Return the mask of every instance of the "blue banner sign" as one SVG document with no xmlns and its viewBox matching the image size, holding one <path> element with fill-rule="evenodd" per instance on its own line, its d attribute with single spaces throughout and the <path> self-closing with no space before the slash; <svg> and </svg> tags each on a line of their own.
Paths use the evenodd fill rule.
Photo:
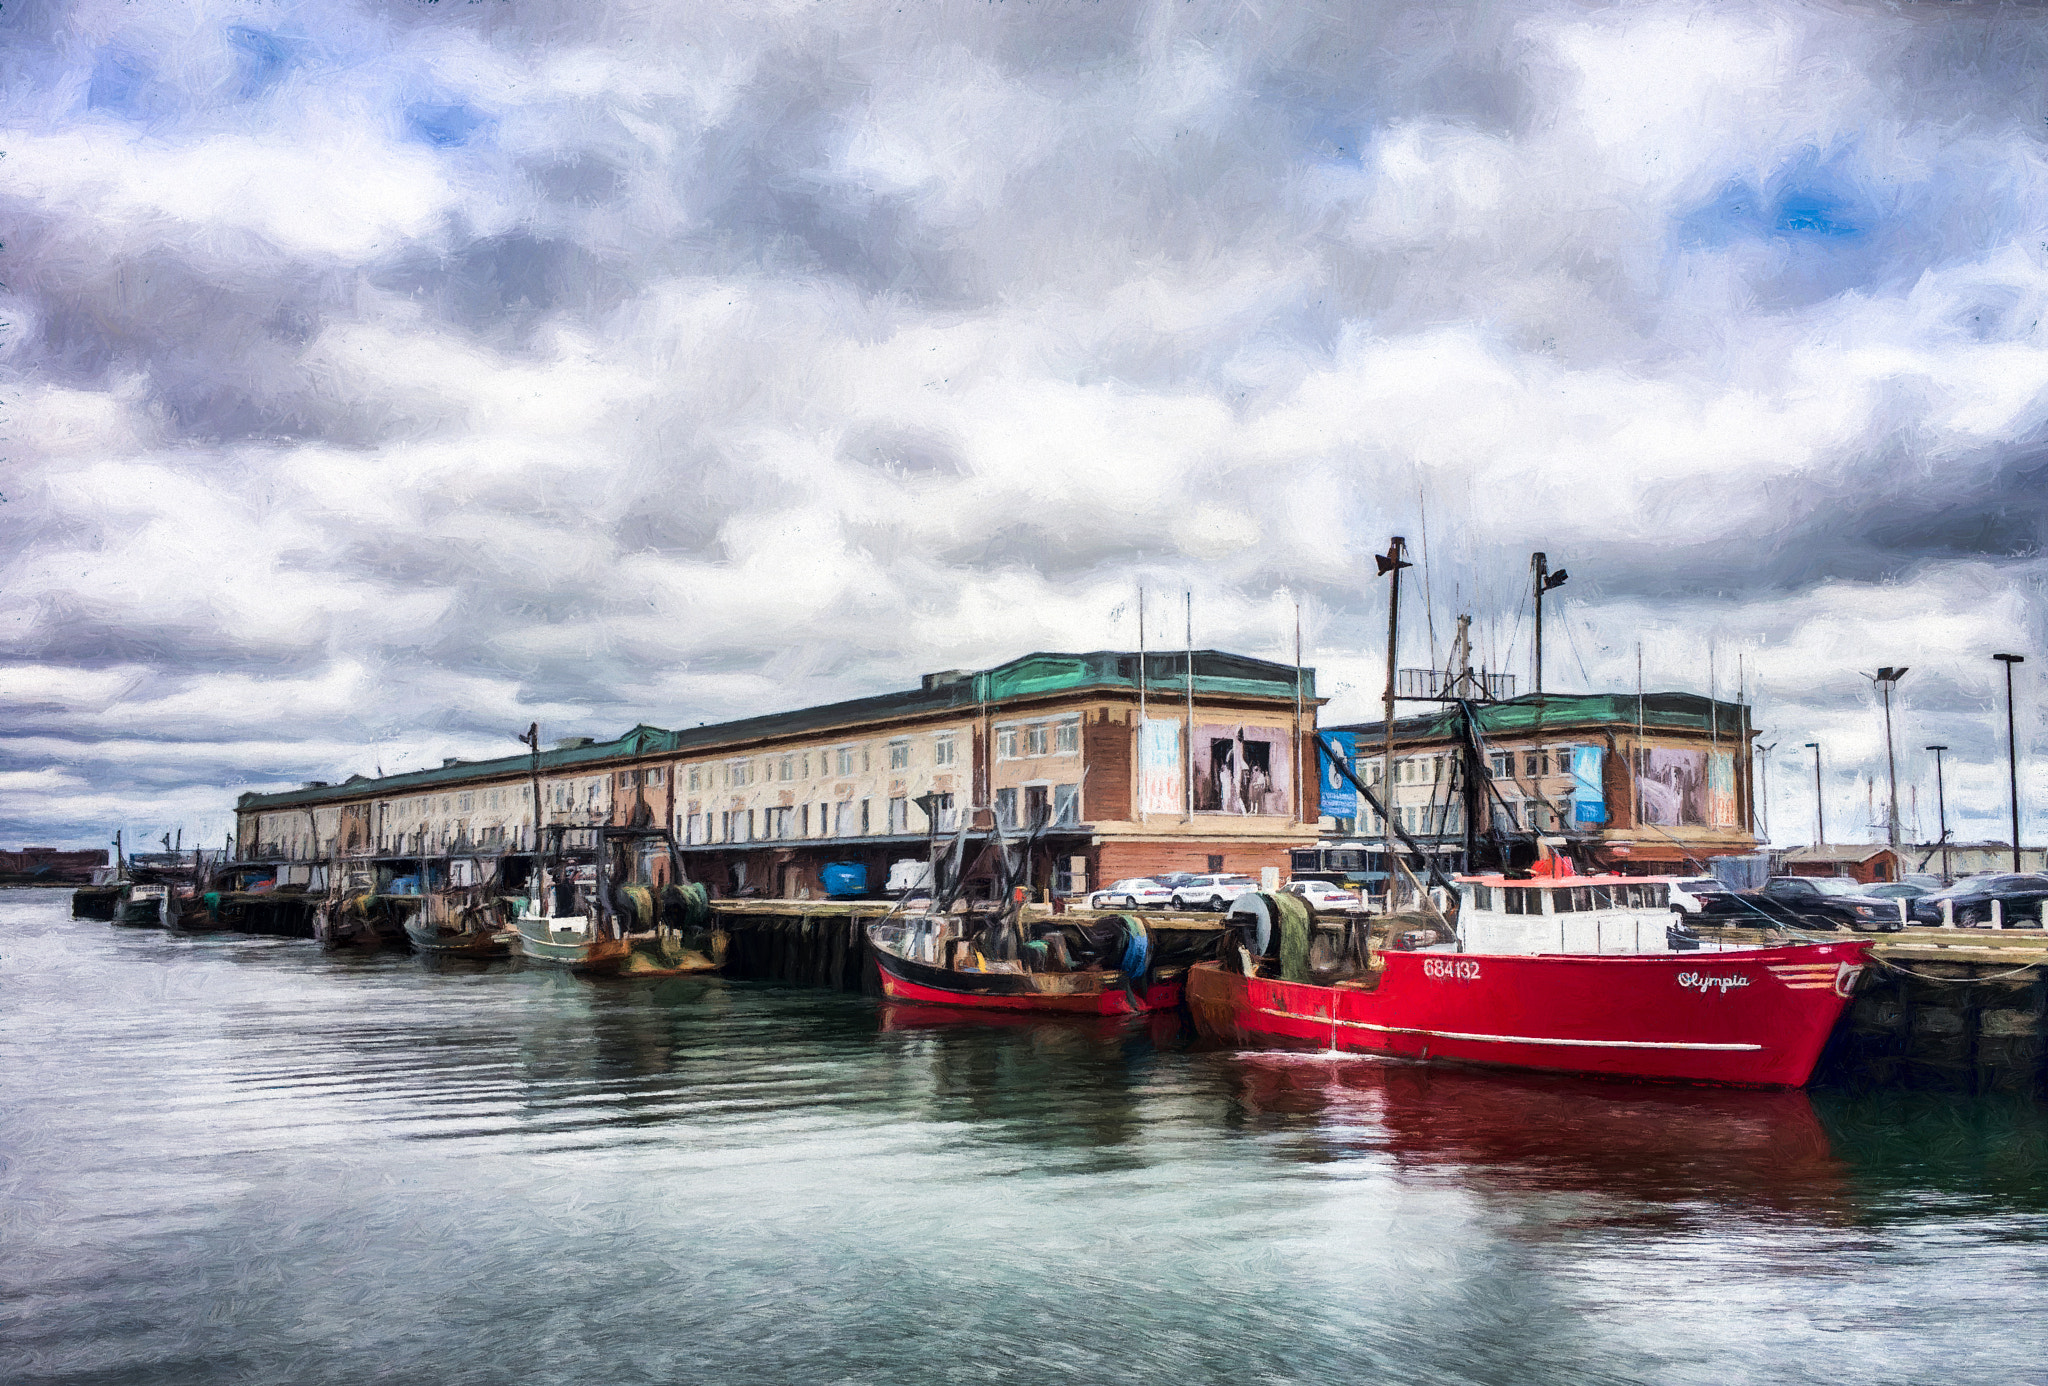
<svg viewBox="0 0 2048 1386">
<path fill-rule="evenodd" d="M 1352 783 L 1341 774 L 1327 754 L 1319 746 L 1317 759 L 1321 774 L 1319 809 L 1321 814 L 1338 818 L 1357 818 L 1359 810 L 1357 795 Z M 1322 732 L 1320 738 L 1337 746 L 1341 752 L 1348 768 L 1356 758 L 1356 734 L 1352 732 Z"/>
<path fill-rule="evenodd" d="M 1603 773 L 1603 748 L 1596 746 L 1579 746 L 1571 749 L 1571 765 L 1573 777 L 1572 802 L 1572 817 L 1575 824 L 1592 825 L 1606 823 L 1608 816 L 1604 796 Z"/>
</svg>

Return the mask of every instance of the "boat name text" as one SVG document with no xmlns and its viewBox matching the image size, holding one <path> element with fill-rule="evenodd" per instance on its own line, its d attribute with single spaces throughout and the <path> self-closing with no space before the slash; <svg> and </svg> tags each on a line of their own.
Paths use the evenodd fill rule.
<svg viewBox="0 0 2048 1386">
<path fill-rule="evenodd" d="M 1704 974 L 1693 972 L 1679 973 L 1676 980 L 1681 987 L 1705 992 L 1717 989 L 1723 994 L 1730 989 L 1750 986 L 1749 977 L 1730 974 Z"/>
</svg>

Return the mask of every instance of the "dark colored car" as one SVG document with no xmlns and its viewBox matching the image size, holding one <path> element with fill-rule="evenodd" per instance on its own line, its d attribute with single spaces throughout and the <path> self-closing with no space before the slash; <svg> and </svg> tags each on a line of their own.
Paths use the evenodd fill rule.
<svg viewBox="0 0 2048 1386">
<path fill-rule="evenodd" d="M 1807 930 L 1830 931 L 1845 927 L 1866 932 L 1895 932 L 1903 928 L 1897 901 L 1868 896 L 1860 883 L 1842 878 L 1782 876 L 1772 878 L 1761 890 L 1705 896 L 1698 919 L 1719 924 L 1781 924 Z"/>
<path fill-rule="evenodd" d="M 1908 882 L 1893 882 L 1870 885 L 1866 889 L 1866 893 L 1875 898 L 1895 900 L 1900 899 L 1912 900 L 1928 893 L 1932 887 Z"/>
<path fill-rule="evenodd" d="M 2048 900 L 2048 877 L 2037 873 L 2006 873 L 1967 877 L 1944 889 L 1923 895 L 1908 904 L 1916 924 L 1939 928 L 1944 922 L 1945 902 L 1957 927 L 1988 927 L 1992 921 L 1992 901 L 1999 901 L 2003 925 L 2009 928 L 2041 928 L 2043 903 Z"/>
</svg>

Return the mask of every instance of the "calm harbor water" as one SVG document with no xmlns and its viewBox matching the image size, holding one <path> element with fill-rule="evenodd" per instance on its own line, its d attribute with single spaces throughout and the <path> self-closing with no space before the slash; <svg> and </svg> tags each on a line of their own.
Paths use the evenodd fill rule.
<svg viewBox="0 0 2048 1386">
<path fill-rule="evenodd" d="M 223 937 L 189 940 L 67 918 L 68 894 L 0 892 L 0 1373 L 7 1383 L 835 1383 L 1844 1382 L 2048 1382 L 2048 1117 L 2012 1099 L 1693 1091 L 1428 1070 L 1358 1059 L 1200 1051 L 1168 1025 L 988 1022 L 886 1008 L 860 997 L 714 980 L 598 983 L 507 965 L 326 954 L 309 943 Z"/>
</svg>

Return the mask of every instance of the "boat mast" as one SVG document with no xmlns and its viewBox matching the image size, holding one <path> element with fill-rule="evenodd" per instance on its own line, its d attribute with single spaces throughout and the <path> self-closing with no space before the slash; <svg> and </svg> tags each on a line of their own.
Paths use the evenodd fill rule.
<svg viewBox="0 0 2048 1386">
<path fill-rule="evenodd" d="M 542 811 L 538 726 L 537 721 L 530 724 L 528 732 L 519 738 L 531 751 L 530 772 L 533 818 L 533 841 L 534 899 L 543 906 L 536 912 L 542 915 L 552 914 L 552 906 L 547 903 L 547 880 Z"/>
<path fill-rule="evenodd" d="M 1388 552 L 1375 559 L 1379 575 L 1391 577 L 1388 613 L 1388 634 L 1383 712 L 1382 797 L 1383 840 L 1385 884 L 1389 913 L 1393 902 L 1396 838 L 1394 792 L 1394 728 L 1398 647 L 1398 621 L 1400 602 L 1400 570 L 1412 565 L 1404 560 L 1405 538 L 1394 535 Z"/>
<path fill-rule="evenodd" d="M 1139 717 L 1137 748 L 1139 818 L 1141 822 L 1148 821 L 1148 808 L 1146 788 L 1147 710 L 1147 661 L 1145 619 L 1145 593 L 1142 584 L 1138 590 L 1137 620 L 1138 626 L 1138 671 Z"/>
</svg>

